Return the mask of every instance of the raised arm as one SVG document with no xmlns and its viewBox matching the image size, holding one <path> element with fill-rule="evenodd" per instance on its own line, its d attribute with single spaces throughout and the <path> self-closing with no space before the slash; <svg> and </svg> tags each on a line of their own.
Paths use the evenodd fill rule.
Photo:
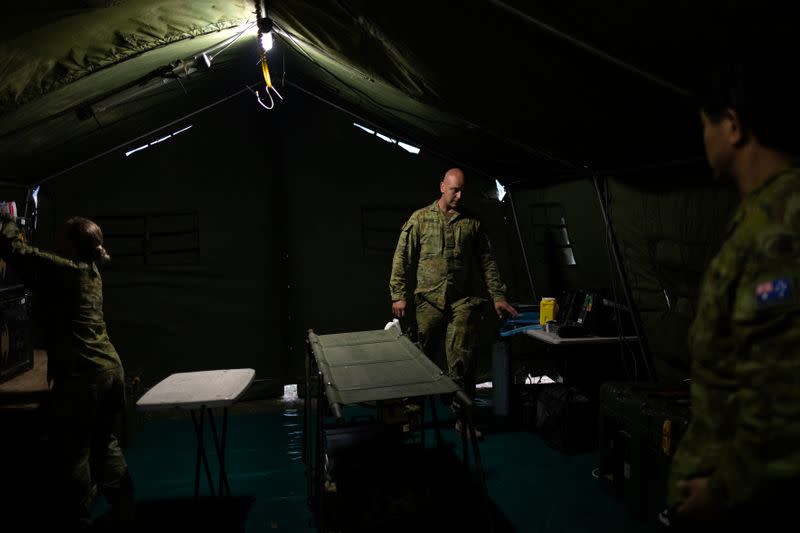
<svg viewBox="0 0 800 533">
<path fill-rule="evenodd" d="M 75 263 L 58 255 L 40 250 L 26 242 L 23 234 L 15 222 L 10 220 L 2 220 L 0 230 L 0 258 L 14 267 L 26 282 L 32 282 L 38 274 L 45 272 L 56 273 L 60 271 L 76 269 Z"/>
</svg>

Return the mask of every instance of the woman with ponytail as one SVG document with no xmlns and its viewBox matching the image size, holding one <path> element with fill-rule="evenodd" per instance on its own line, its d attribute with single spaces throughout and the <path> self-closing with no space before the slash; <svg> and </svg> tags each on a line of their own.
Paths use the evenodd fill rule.
<svg viewBox="0 0 800 533">
<path fill-rule="evenodd" d="M 125 459 L 114 432 L 114 427 L 125 406 L 124 371 L 119 357 L 109 338 L 103 313 L 103 289 L 99 266 L 111 259 L 103 245 L 103 235 L 99 226 L 88 218 L 74 217 L 66 221 L 57 238 L 57 253 L 46 252 L 29 245 L 13 220 L 3 220 L 0 230 L 0 255 L 20 276 L 34 294 L 35 316 L 40 323 L 48 356 L 48 380 L 51 387 L 48 418 L 49 468 L 52 479 L 45 480 L 47 502 L 51 508 L 46 516 L 56 524 L 67 529 L 90 527 L 89 519 L 95 490 L 103 492 L 112 507 L 112 514 L 122 528 L 131 523 L 133 507 L 133 487 Z"/>
</svg>

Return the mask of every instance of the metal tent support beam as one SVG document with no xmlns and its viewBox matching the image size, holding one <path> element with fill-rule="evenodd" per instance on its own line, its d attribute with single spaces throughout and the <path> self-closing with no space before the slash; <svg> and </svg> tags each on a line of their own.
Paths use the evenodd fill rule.
<svg viewBox="0 0 800 533">
<path fill-rule="evenodd" d="M 511 206 L 515 227 L 519 242 L 530 287 L 533 300 L 533 303 L 537 301 L 536 291 L 535 290 L 530 267 L 518 220 L 515 207 L 513 196 L 509 188 L 508 192 L 509 202 Z"/>
<path fill-rule="evenodd" d="M 647 372 L 649 381 L 656 381 L 656 377 L 649 350 L 645 341 L 638 311 L 633 301 L 625 272 L 620 258 L 615 234 L 609 218 L 603 193 L 606 187 L 605 182 L 601 188 L 601 180 L 597 175 L 593 175 L 592 180 L 597 196 L 598 202 L 603 220 L 608 239 L 610 251 L 612 255 L 617 274 L 622 285 L 623 291 L 628 307 L 631 311 L 631 318 L 638 341 Z"/>
</svg>

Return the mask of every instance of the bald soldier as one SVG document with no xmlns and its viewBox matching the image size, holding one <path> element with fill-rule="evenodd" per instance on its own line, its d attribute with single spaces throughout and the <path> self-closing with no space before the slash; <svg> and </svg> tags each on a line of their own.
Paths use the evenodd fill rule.
<svg viewBox="0 0 800 533">
<path fill-rule="evenodd" d="M 393 259 L 390 286 L 393 314 L 401 319 L 406 316 L 408 300 L 412 298 L 415 311 L 417 331 L 424 353 L 433 359 L 444 348 L 449 374 L 470 397 L 474 397 L 476 360 L 473 353 L 477 342 L 477 321 L 487 296 L 491 298 L 499 318 L 504 312 L 517 317 L 517 312 L 506 300 L 506 287 L 501 281 L 488 238 L 476 216 L 461 207 L 461 200 L 465 185 L 465 175 L 458 167 L 447 171 L 440 184 L 440 197 L 430 205 L 414 212 L 403 226 Z"/>
<path fill-rule="evenodd" d="M 730 224 L 725 242 L 707 269 L 700 290 L 696 316 L 690 331 L 692 421 L 678 448 L 671 467 L 668 504 L 675 512 L 675 524 L 683 524 L 687 530 L 756 526 L 779 515 L 793 518 L 800 481 L 800 278 L 800 168 L 796 165 L 800 142 L 800 109 L 796 95 L 798 88 L 797 64 L 772 54 L 742 59 L 720 69 L 702 98 L 700 112 L 706 156 L 716 178 L 735 182 L 742 200 Z"/>
</svg>

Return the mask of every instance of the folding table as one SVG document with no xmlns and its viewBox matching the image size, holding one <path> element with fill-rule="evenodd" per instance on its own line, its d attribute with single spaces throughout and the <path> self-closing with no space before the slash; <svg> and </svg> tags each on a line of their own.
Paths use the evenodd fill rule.
<svg viewBox="0 0 800 533">
<path fill-rule="evenodd" d="M 150 411 L 170 409 L 183 409 L 189 411 L 194 425 L 197 444 L 195 466 L 194 497 L 199 496 L 200 471 L 201 461 L 205 469 L 211 496 L 215 495 L 214 485 L 204 445 L 204 418 L 207 411 L 219 464 L 218 487 L 216 495 L 221 496 L 225 495 L 230 496 L 230 488 L 225 467 L 225 450 L 227 434 L 227 422 L 228 408 L 236 402 L 252 384 L 255 374 L 253 369 L 245 368 L 177 373 L 170 375 L 145 393 L 137 402 L 137 408 L 141 411 Z M 212 408 L 223 408 L 222 435 L 218 435 Z"/>
</svg>

